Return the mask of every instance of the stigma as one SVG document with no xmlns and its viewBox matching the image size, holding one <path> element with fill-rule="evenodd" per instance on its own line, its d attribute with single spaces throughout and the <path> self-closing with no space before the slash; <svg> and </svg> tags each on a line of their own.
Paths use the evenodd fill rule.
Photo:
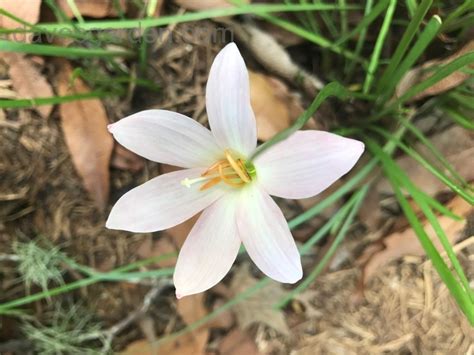
<svg viewBox="0 0 474 355">
<path fill-rule="evenodd" d="M 212 187 L 220 183 L 223 183 L 229 186 L 236 188 L 242 187 L 251 182 L 256 176 L 256 172 L 254 167 L 251 163 L 233 155 L 231 151 L 228 148 L 224 153 L 225 158 L 218 161 L 212 165 L 199 177 L 192 179 L 187 178 L 181 181 L 181 184 L 189 188 L 197 183 L 201 183 L 200 191 L 203 191 Z"/>
</svg>

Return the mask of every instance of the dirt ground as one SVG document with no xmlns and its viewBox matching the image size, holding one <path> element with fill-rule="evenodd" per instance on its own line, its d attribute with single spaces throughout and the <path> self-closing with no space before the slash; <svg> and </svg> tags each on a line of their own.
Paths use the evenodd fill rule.
<svg viewBox="0 0 474 355">
<path fill-rule="evenodd" d="M 365 298 L 361 295 L 360 282 L 361 268 L 355 265 L 363 246 L 369 244 L 366 230 L 359 221 L 336 258 L 341 258 L 306 291 L 283 311 L 291 333 L 285 336 L 262 324 L 253 324 L 245 330 L 255 347 L 252 351 L 269 354 L 474 354 L 474 333 L 428 261 L 423 257 L 403 257 L 383 267 L 364 289 Z M 104 227 L 104 221 L 113 203 L 126 191 L 169 168 L 147 161 L 139 171 L 111 169 L 111 194 L 107 209 L 100 213 L 85 190 L 71 160 L 56 109 L 47 121 L 30 109 L 16 110 L 0 111 L 0 201 L 0 252 L 11 253 L 11 245 L 16 241 L 43 240 L 60 247 L 63 252 L 80 263 L 102 271 L 106 271 L 142 258 L 144 249 L 165 237 L 177 244 L 185 237 L 189 224 L 169 233 L 138 234 L 109 230 Z M 154 94 L 139 90 L 123 101 L 103 100 L 111 123 L 128 114 L 147 108 L 165 108 L 182 113 L 206 124 L 204 93 L 208 70 L 221 44 L 208 45 L 197 41 L 185 25 L 173 29 L 174 36 L 184 44 L 154 48 L 150 65 L 152 78 L 161 84 L 161 92 Z M 120 321 L 141 305 L 150 286 L 120 282 L 95 284 L 42 302 L 32 303 L 26 307 L 39 322 L 44 321 L 54 304 L 78 303 L 107 329 Z M 157 338 L 183 327 L 183 320 L 177 313 L 173 287 L 164 287 L 148 311 Z M 0 303 L 20 297 L 39 289 L 27 290 L 18 278 L 18 271 L 14 262 L 4 262 L 0 271 Z M 13 340 L 27 341 L 17 318 L 2 316 L 0 320 L 0 347 Z M 145 337 L 143 327 L 134 322 L 115 338 L 114 349 L 123 350 L 131 343 Z M 474 247 L 472 234 L 466 235 L 457 242 L 470 280 L 474 277 Z M 211 329 L 206 353 L 219 353 L 219 344 L 238 324 L 231 314 L 232 320 L 223 327 Z M 301 227 L 295 234 L 298 240 L 305 240 L 321 224 L 316 220 Z M 306 207 L 301 205 L 284 201 L 279 201 L 289 219 Z M 222 292 L 211 290 L 205 300 L 206 309 L 212 309 L 222 296 Z M 52 82 L 57 68 L 47 60 L 43 72 Z M 83 277 L 75 272 L 65 272 L 64 282 L 79 281 Z M 313 265 L 315 256 L 326 245 L 324 240 L 306 260 L 307 265 Z M 8 80 L 8 65 L 0 60 L 0 79 Z M 200 26 L 216 26 L 210 22 L 200 22 Z M 242 350 L 230 351 L 226 354 L 243 354 Z M 257 64 L 249 62 L 253 69 L 262 69 Z M 232 275 L 225 279 L 224 285 L 231 283 Z M 238 263 L 249 263 L 244 256 Z M 15 346 L 5 353 L 14 353 Z"/>
</svg>

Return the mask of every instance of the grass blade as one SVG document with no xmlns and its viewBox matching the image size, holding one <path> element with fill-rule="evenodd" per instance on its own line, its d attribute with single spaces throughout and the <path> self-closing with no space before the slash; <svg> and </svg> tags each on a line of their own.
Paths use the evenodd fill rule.
<svg viewBox="0 0 474 355">
<path fill-rule="evenodd" d="M 314 268 L 308 276 L 295 288 L 291 291 L 281 300 L 274 306 L 277 308 L 284 308 L 293 297 L 311 285 L 323 270 L 333 256 L 341 242 L 343 241 L 353 221 L 356 214 L 360 208 L 363 201 L 368 191 L 370 185 L 366 185 L 359 190 L 359 191 L 355 193 L 345 206 L 338 212 L 342 212 L 343 216 L 347 215 L 347 217 L 344 221 L 341 228 L 330 247 L 321 260 Z"/>
<path fill-rule="evenodd" d="M 450 180 L 446 175 L 431 164 L 423 157 L 419 153 L 405 145 L 404 143 L 399 140 L 393 139 L 399 147 L 412 158 L 418 162 L 426 169 L 447 186 L 454 192 L 460 196 L 469 203 L 474 205 L 474 197 L 472 196 L 456 183 Z M 370 128 L 376 132 L 377 132 L 389 140 L 392 139 L 390 133 L 378 127 L 372 126 Z"/>
<path fill-rule="evenodd" d="M 122 29 L 147 28 L 151 27 L 164 26 L 171 24 L 188 22 L 208 19 L 218 17 L 251 14 L 257 15 L 276 12 L 292 12 L 315 11 L 325 11 L 340 10 L 340 6 L 329 4 L 246 4 L 241 6 L 215 9 L 176 15 L 165 16 L 145 19 L 110 20 L 88 21 L 80 24 L 76 24 L 77 28 L 84 31 Z M 49 23 L 51 24 L 41 24 L 41 28 L 52 31 L 57 31 L 67 29 L 73 29 L 71 25 L 65 24 Z M 346 10 L 360 9 L 360 6 L 347 5 Z"/>
<path fill-rule="evenodd" d="M 432 213 L 429 207 L 424 200 L 417 192 L 417 190 L 401 170 L 383 150 L 371 139 L 367 139 L 367 145 L 374 155 L 380 158 L 386 175 L 391 183 L 398 201 L 410 224 L 418 237 L 423 248 L 432 261 L 441 278 L 446 285 L 460 307 L 467 317 L 470 323 L 474 325 L 474 306 L 471 299 L 469 284 L 466 290 L 461 286 L 451 272 L 431 240 L 418 217 L 406 198 L 401 191 L 400 186 L 405 186 L 425 214 L 429 221 L 434 223 L 434 227 L 440 240 L 448 255 L 456 271 L 461 273 L 460 278 L 464 285 L 463 277 L 461 275 L 465 276 L 454 253 L 451 246 L 445 237 L 444 232 L 440 232 L 439 224 L 436 224 L 436 218 Z"/>
<path fill-rule="evenodd" d="M 412 87 L 399 98 L 396 101 L 393 106 L 403 103 L 417 95 L 427 89 L 431 87 L 448 76 L 470 64 L 474 63 L 474 51 L 463 55 L 455 59 L 451 62 L 441 66 L 437 67 L 433 75 L 429 77 L 423 81 Z"/>
<path fill-rule="evenodd" d="M 394 53 L 390 59 L 389 64 L 385 70 L 378 84 L 376 92 L 381 93 L 387 82 L 391 77 L 396 70 L 407 50 L 410 43 L 416 34 L 425 16 L 432 4 L 432 0 L 423 0 L 417 8 L 415 13 L 405 31 Z"/>
<path fill-rule="evenodd" d="M 0 99 L 0 109 L 17 108 L 33 108 L 42 105 L 46 105 L 59 104 L 73 101 L 82 100 L 94 99 L 99 98 L 103 98 L 112 95 L 102 92 L 95 91 L 87 93 L 79 94 L 63 96 L 59 96 L 40 98 L 24 99 L 8 100 L 4 99 Z"/>
<path fill-rule="evenodd" d="M 123 57 L 129 57 L 133 55 L 133 53 L 125 50 L 121 51 L 116 51 L 101 49 L 74 47 L 67 47 L 45 44 L 39 44 L 16 42 L 14 41 L 0 40 L 0 52 L 13 52 L 31 54 L 49 56 L 63 57 L 72 59 L 79 58 L 107 58 L 120 56 Z"/>
<path fill-rule="evenodd" d="M 367 71 L 366 78 L 363 85 L 363 91 L 366 95 L 369 92 L 374 78 L 374 75 L 377 69 L 382 48 L 389 30 L 392 19 L 396 6 L 397 0 L 390 0 L 385 16 L 383 23 L 372 54 Z"/>
<path fill-rule="evenodd" d="M 426 27 L 421 34 L 419 38 L 408 53 L 405 59 L 393 69 L 395 71 L 389 72 L 386 85 L 383 89 L 383 100 L 387 100 L 392 93 L 396 86 L 402 79 L 403 77 L 425 51 L 428 46 L 436 36 L 438 33 L 442 23 L 439 16 L 435 15 L 431 19 Z"/>
</svg>

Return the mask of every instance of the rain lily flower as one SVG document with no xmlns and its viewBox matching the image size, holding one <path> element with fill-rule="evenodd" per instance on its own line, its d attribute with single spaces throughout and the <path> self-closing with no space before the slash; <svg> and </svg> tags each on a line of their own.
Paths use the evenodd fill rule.
<svg viewBox="0 0 474 355">
<path fill-rule="evenodd" d="M 243 59 L 235 43 L 230 43 L 217 55 L 211 68 L 206 90 L 206 106 L 211 131 L 192 119 L 178 113 L 162 110 L 148 110 L 131 115 L 110 126 L 109 130 L 118 142 L 132 151 L 150 160 L 180 167 L 185 169 L 158 176 L 122 196 L 114 206 L 107 221 L 107 228 L 139 232 L 153 232 L 167 229 L 181 223 L 203 211 L 187 238 L 179 254 L 174 275 L 176 295 L 180 297 L 205 291 L 219 282 L 229 271 L 243 242 L 250 257 L 262 272 L 273 279 L 285 283 L 295 283 L 302 278 L 302 267 L 298 250 L 282 211 L 269 195 L 290 199 L 301 199 L 314 196 L 328 187 L 352 168 L 364 150 L 364 143 L 326 132 L 312 130 L 300 131 L 265 150 L 252 161 L 248 161 L 257 146 L 256 123 L 250 101 L 248 73 Z"/>
</svg>

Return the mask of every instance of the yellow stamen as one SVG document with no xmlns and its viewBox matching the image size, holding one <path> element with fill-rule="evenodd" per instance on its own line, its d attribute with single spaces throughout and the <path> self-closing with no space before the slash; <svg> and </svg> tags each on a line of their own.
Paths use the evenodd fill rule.
<svg viewBox="0 0 474 355">
<path fill-rule="evenodd" d="M 242 165 L 242 167 L 234 160 L 229 151 L 230 150 L 226 150 L 225 153 L 226 158 L 236 173 L 237 173 L 244 183 L 248 183 L 251 181 L 250 179 L 245 172 L 245 168 L 244 170 Z"/>
<path fill-rule="evenodd" d="M 219 175 L 223 182 L 231 186 L 238 187 L 242 186 L 244 183 L 245 182 L 241 182 L 237 183 L 231 180 L 230 181 L 230 176 L 224 174 L 222 166 L 219 166 Z"/>
<path fill-rule="evenodd" d="M 221 181 L 221 177 L 215 177 L 201 186 L 199 190 L 202 191 L 203 191 L 212 187 L 216 185 Z"/>
<path fill-rule="evenodd" d="M 210 166 L 205 172 L 201 174 L 201 176 L 205 176 L 209 175 L 212 171 L 216 170 L 219 166 L 223 164 L 229 166 L 228 161 L 223 159 L 219 161 Z"/>
</svg>

